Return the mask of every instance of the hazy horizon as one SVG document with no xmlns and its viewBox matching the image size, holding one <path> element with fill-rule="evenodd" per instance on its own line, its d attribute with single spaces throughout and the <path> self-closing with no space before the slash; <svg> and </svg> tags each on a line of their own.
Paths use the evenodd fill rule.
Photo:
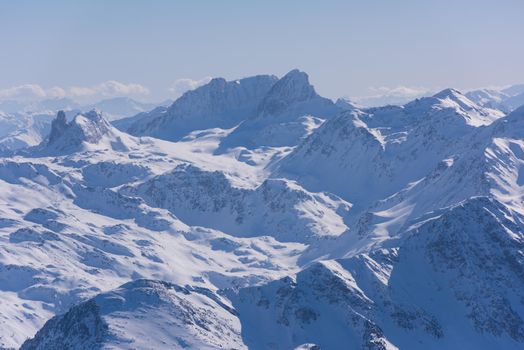
<svg viewBox="0 0 524 350">
<path fill-rule="evenodd" d="M 128 1 L 70 3 L 66 1 L 28 1 L 4 2 L 0 4 L 0 30 L 5 33 L 2 37 L 0 100 L 68 97 L 82 101 L 91 101 L 125 95 L 141 101 L 157 102 L 178 97 L 183 92 L 206 82 L 212 77 L 222 77 L 232 80 L 257 74 L 274 74 L 281 76 L 295 67 L 308 73 L 313 84 L 321 95 L 334 99 L 338 97 L 358 97 L 393 94 L 415 97 L 449 87 L 465 90 L 493 86 L 505 86 L 524 82 L 524 73 L 520 68 L 524 48 L 511 39 L 515 34 L 524 32 L 524 24 L 519 18 L 524 9 L 524 3 L 510 0 L 499 1 L 495 3 L 472 1 L 455 2 L 447 0 L 432 4 L 409 0 L 401 4 L 382 1 L 360 3 L 330 0 L 329 5 L 294 1 L 282 2 L 201 1 L 189 3 Z"/>
</svg>

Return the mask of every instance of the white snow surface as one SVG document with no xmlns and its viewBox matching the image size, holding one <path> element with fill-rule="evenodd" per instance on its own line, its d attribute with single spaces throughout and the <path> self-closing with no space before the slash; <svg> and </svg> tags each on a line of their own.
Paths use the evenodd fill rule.
<svg viewBox="0 0 524 350">
<path fill-rule="evenodd" d="M 318 95 L 303 72 L 294 70 L 283 77 L 259 76 L 228 82 L 219 78 L 185 95 L 168 108 L 163 107 L 111 126 L 102 112 L 94 110 L 73 115 L 58 113 L 40 144 L 8 154 L 0 159 L 0 348 L 45 349 L 382 349 L 522 349 L 524 338 L 524 108 L 506 114 L 492 107 L 484 107 L 451 88 L 404 105 L 365 109 L 341 100 L 336 104 Z"/>
</svg>

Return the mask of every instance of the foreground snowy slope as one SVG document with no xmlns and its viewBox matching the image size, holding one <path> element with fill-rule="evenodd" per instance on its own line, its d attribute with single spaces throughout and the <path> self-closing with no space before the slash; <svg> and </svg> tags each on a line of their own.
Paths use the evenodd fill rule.
<svg viewBox="0 0 524 350">
<path fill-rule="evenodd" d="M 126 284 L 114 291 L 102 294 L 76 306 L 63 315 L 52 319 L 32 340 L 25 342 L 21 349 L 95 349 L 101 346 L 119 348 L 182 348 L 203 349 L 228 348 L 244 348 L 240 334 L 240 326 L 235 312 L 222 297 L 205 288 L 189 288 L 168 283 L 141 279 Z"/>
<path fill-rule="evenodd" d="M 122 122 L 117 130 L 96 110 L 71 117 L 59 112 L 44 143 L 0 160 L 0 347 L 93 349 L 203 348 L 298 349 L 398 349 L 522 348 L 524 341 L 524 108 L 517 109 L 508 115 L 480 106 L 452 88 L 401 106 L 364 109 L 338 101 L 337 105 L 317 95 L 304 73 L 294 70 L 283 77 L 261 76 L 230 82 L 218 79 L 187 94 L 172 106 Z"/>
<path fill-rule="evenodd" d="M 141 198 L 127 195 L 118 186 L 148 180 L 184 165 L 191 174 L 188 158 L 193 154 L 192 147 L 209 147 L 210 140 L 180 146 L 152 139 L 138 139 L 114 129 L 101 115 L 94 112 L 78 115 L 69 122 L 60 112 L 46 142 L 15 157 L 2 160 L 0 165 L 2 234 L 0 267 L 2 322 L 1 344 L 5 347 L 14 347 L 31 335 L 53 314 L 65 312 L 71 305 L 102 291 L 114 288 L 129 280 L 145 277 L 210 288 L 241 286 L 274 278 L 295 270 L 298 255 L 305 247 L 300 243 L 281 243 L 270 237 L 236 238 L 209 228 L 188 226 L 167 210 L 148 206 Z M 258 186 L 264 173 L 258 174 L 245 170 L 248 165 L 229 158 L 202 154 L 190 160 L 193 165 L 206 164 L 202 167 L 227 183 L 239 173 L 236 183 L 247 188 Z M 302 202 L 279 202 L 290 209 L 274 208 L 292 225 L 294 207 Z M 311 216 L 320 224 L 322 217 Z M 215 173 L 222 168 L 224 173 Z"/>
<path fill-rule="evenodd" d="M 342 344 L 354 348 L 379 349 L 388 348 L 427 349 L 492 348 L 519 349 L 524 341 L 524 307 L 522 303 L 523 279 L 522 246 L 523 240 L 522 225 L 516 225 L 512 216 L 498 203 L 483 197 L 477 197 L 442 211 L 425 220 L 421 220 L 405 231 L 400 239 L 349 258 L 319 262 L 298 273 L 294 279 L 287 278 L 261 286 L 242 289 L 232 302 L 240 316 L 245 341 L 252 349 L 288 349 L 305 341 L 318 344 L 327 349 L 340 349 Z"/>
</svg>

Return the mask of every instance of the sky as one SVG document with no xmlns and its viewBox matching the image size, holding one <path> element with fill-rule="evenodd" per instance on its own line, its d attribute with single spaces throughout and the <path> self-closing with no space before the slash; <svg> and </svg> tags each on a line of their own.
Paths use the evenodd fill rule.
<svg viewBox="0 0 524 350">
<path fill-rule="evenodd" d="M 379 0 L 265 1 L 215 0 L 203 1 L 67 0 L 25 1 L 0 1 L 0 99 L 19 98 L 70 97 L 84 99 L 124 95 L 147 101 L 158 101 L 178 96 L 181 92 L 219 76 L 230 80 L 257 74 L 275 74 L 279 76 L 294 68 L 306 71 L 319 94 L 332 98 L 343 96 L 366 96 L 394 92 L 412 94 L 452 87 L 462 90 L 490 86 L 500 86 L 524 82 L 524 48 L 522 37 L 524 33 L 524 0 Z"/>
</svg>

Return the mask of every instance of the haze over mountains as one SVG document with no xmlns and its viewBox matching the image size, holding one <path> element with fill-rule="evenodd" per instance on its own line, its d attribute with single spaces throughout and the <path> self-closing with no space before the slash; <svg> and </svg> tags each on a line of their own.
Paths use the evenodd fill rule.
<svg viewBox="0 0 524 350">
<path fill-rule="evenodd" d="M 116 97 L 89 104 L 80 104 L 69 98 L 64 98 L 50 99 L 39 101 L 24 101 L 8 100 L 0 101 L 0 151 L 14 150 L 36 145 L 43 141 L 49 132 L 50 125 L 58 110 L 63 110 L 72 117 L 81 111 L 88 111 L 94 109 L 104 111 L 105 118 L 109 120 L 116 120 L 143 112 L 148 111 L 158 106 L 156 104 L 139 102 L 127 97 Z M 169 105 L 172 101 L 166 100 L 159 105 Z"/>
<path fill-rule="evenodd" d="M 468 98 L 480 105 L 487 107 L 499 109 L 506 112 L 509 112 L 523 105 L 524 103 L 524 84 L 520 84 L 500 89 L 482 89 L 470 91 L 466 94 Z"/>
<path fill-rule="evenodd" d="M 478 90 L 464 94 L 451 88 L 398 106 L 365 108 L 341 99 L 337 103 L 318 95 L 305 73 L 294 69 L 284 76 L 262 75 L 230 81 L 219 78 L 185 94 L 169 106 L 144 106 L 122 99 L 97 110 L 75 106 L 55 117 L 25 113 L 16 121 L 10 113 L 1 114 L 6 135 L 37 135 L 28 143 L 3 141 L 5 155 L 0 163 L 0 348 L 45 349 L 219 349 L 338 349 L 342 348 L 383 349 L 521 349 L 524 345 L 524 107 L 518 107 L 521 89 L 517 86 L 499 91 Z M 119 105 L 129 117 L 111 122 L 103 111 Z"/>
</svg>

